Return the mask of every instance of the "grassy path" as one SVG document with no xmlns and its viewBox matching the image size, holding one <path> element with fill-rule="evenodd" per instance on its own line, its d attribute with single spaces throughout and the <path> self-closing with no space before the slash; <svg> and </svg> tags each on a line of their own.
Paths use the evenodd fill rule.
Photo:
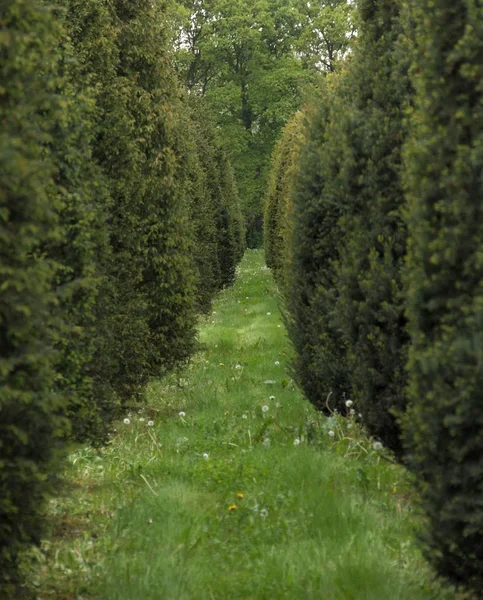
<svg viewBox="0 0 483 600">
<path fill-rule="evenodd" d="M 111 444 L 101 452 L 83 448 L 71 455 L 70 477 L 74 485 L 66 497 L 52 504 L 51 510 L 59 535 L 49 546 L 49 559 L 41 569 L 39 598 L 118 600 L 223 600 L 228 599 L 409 600 L 454 598 L 448 591 L 436 590 L 411 537 L 414 520 L 410 509 L 404 471 L 381 458 L 351 419 L 324 418 L 315 412 L 292 383 L 286 369 L 290 349 L 277 307 L 274 286 L 259 251 L 249 251 L 242 263 L 236 285 L 222 294 L 209 318 L 201 325 L 200 338 L 204 348 L 181 375 L 151 386 L 147 409 L 133 411 L 119 426 Z"/>
</svg>

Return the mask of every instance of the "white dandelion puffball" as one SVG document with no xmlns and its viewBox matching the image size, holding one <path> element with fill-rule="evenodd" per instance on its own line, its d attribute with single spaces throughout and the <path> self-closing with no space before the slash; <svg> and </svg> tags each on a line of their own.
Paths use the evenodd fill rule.
<svg viewBox="0 0 483 600">
<path fill-rule="evenodd" d="M 271 312 L 267 312 L 267 316 L 271 316 Z"/>
<path fill-rule="evenodd" d="M 265 508 L 264 508 L 260 510 L 260 517 L 265 519 L 266 518 L 268 517 L 268 510 Z"/>
<path fill-rule="evenodd" d="M 280 362 L 279 361 L 275 361 L 274 365 L 275 363 L 275 366 L 279 366 L 280 364 Z"/>
<path fill-rule="evenodd" d="M 203 453 L 202 457 L 203 457 L 204 460 L 209 460 L 209 454 L 207 453 Z"/>
<path fill-rule="evenodd" d="M 351 400 L 347 400 L 345 403 L 345 404 L 347 408 L 351 408 L 353 405 L 353 401 Z"/>
<path fill-rule="evenodd" d="M 236 364 L 235 367 L 235 369 L 239 370 L 240 369 L 243 367 L 239 364 Z"/>
<path fill-rule="evenodd" d="M 294 443 L 295 447 L 296 446 L 300 445 L 301 441 L 299 438 L 296 438 L 293 443 Z"/>
<path fill-rule="evenodd" d="M 145 420 L 143 417 L 140 417 L 139 420 L 139 422 L 143 423 Z"/>
<path fill-rule="evenodd" d="M 262 405 L 262 411 L 263 413 L 267 413 L 269 411 L 269 407 L 268 405 L 264 405 L 263 407 Z"/>
<path fill-rule="evenodd" d="M 180 411 L 179 413 L 179 417 L 183 418 L 184 416 L 185 418 L 186 414 L 184 411 Z"/>
<path fill-rule="evenodd" d="M 247 414 L 243 414 L 242 417 L 244 419 L 248 419 L 248 415 Z"/>
<path fill-rule="evenodd" d="M 276 403 L 276 408 L 280 408 L 281 407 L 281 403 L 279 402 Z"/>
<path fill-rule="evenodd" d="M 148 426 L 149 427 L 153 427 L 154 425 L 154 421 L 150 420 L 150 422 L 149 420 L 147 424 Z"/>
<path fill-rule="evenodd" d="M 131 422 L 129 418 L 125 418 L 123 421 L 123 422 L 125 425 L 129 425 Z"/>
<path fill-rule="evenodd" d="M 329 430 L 328 433 L 328 435 L 332 438 L 336 437 L 335 436 L 335 432 L 333 430 Z"/>
<path fill-rule="evenodd" d="M 273 396 L 273 395 L 269 397 L 269 400 L 272 401 L 276 399 L 275 396 Z"/>
<path fill-rule="evenodd" d="M 373 449 L 376 451 L 381 451 L 383 448 L 383 446 L 381 442 L 376 441 L 373 445 Z"/>
</svg>

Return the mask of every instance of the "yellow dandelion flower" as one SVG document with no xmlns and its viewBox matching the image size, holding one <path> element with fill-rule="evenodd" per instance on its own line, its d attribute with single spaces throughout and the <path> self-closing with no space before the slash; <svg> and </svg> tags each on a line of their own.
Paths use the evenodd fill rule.
<svg viewBox="0 0 483 600">
<path fill-rule="evenodd" d="M 224 363 L 219 363 L 219 366 L 225 366 Z"/>
<path fill-rule="evenodd" d="M 237 499 L 242 500 L 244 498 L 244 494 L 242 492 L 238 492 L 236 495 Z"/>
<path fill-rule="evenodd" d="M 231 511 L 233 511 L 237 509 L 237 508 L 236 504 L 232 504 L 228 506 L 228 510 Z"/>
</svg>

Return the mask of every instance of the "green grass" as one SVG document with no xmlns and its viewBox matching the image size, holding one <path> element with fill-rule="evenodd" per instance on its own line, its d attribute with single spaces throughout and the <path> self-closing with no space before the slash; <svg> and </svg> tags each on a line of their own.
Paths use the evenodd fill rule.
<svg viewBox="0 0 483 600">
<path fill-rule="evenodd" d="M 71 454 L 67 478 L 70 483 L 62 497 L 51 503 L 49 512 L 56 529 L 51 540 L 44 543 L 45 555 L 33 553 L 32 585 L 39 599 L 156 600 L 294 599 L 309 600 L 448 600 L 456 597 L 451 590 L 439 588 L 420 555 L 412 533 L 418 521 L 411 505 L 411 492 L 405 471 L 374 449 L 353 418 L 324 417 L 316 413 L 289 378 L 290 347 L 277 307 L 276 290 L 259 251 L 248 251 L 241 265 L 235 287 L 222 293 L 211 315 L 200 324 L 201 350 L 182 374 L 151 384 L 146 407 L 132 407 L 128 424 L 120 422 L 110 444 L 100 452 L 84 447 Z"/>
</svg>

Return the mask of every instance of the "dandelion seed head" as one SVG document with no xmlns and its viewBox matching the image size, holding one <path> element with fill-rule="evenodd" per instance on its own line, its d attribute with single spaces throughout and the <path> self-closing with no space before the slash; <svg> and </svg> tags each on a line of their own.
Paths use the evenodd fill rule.
<svg viewBox="0 0 483 600">
<path fill-rule="evenodd" d="M 335 432 L 333 430 L 329 430 L 328 433 L 328 435 L 332 438 L 336 437 L 335 436 Z"/>
<path fill-rule="evenodd" d="M 149 427 L 153 427 L 154 425 L 154 421 L 150 420 L 150 422 L 149 420 L 147 424 L 148 426 Z"/>
<path fill-rule="evenodd" d="M 267 314 L 266 312 L 267 316 L 271 316 L 271 312 L 267 312 Z"/>
<path fill-rule="evenodd" d="M 353 405 L 353 401 L 351 400 L 347 400 L 345 403 L 345 404 L 347 408 L 351 408 Z"/>
<path fill-rule="evenodd" d="M 269 411 L 269 407 L 268 405 L 264 405 L 263 407 L 262 405 L 262 412 L 265 413 Z"/>
<path fill-rule="evenodd" d="M 178 416 L 182 418 L 186 416 L 186 413 L 183 411 L 180 411 L 178 414 L 180 415 Z"/>
<path fill-rule="evenodd" d="M 205 452 L 202 456 L 204 460 L 209 460 L 209 454 Z"/>
<path fill-rule="evenodd" d="M 247 414 L 243 414 L 242 417 L 244 419 L 248 419 L 248 415 Z"/>
<path fill-rule="evenodd" d="M 123 422 L 125 425 L 129 425 L 131 422 L 129 418 L 125 418 L 123 421 Z"/>
<path fill-rule="evenodd" d="M 273 396 L 273 395 L 269 397 L 269 400 L 272 401 L 276 399 L 275 396 Z"/>
<path fill-rule="evenodd" d="M 376 451 L 381 451 L 383 448 L 383 446 L 381 442 L 376 441 L 376 442 L 373 443 L 373 449 Z"/>
<path fill-rule="evenodd" d="M 265 519 L 266 518 L 268 517 L 268 510 L 265 508 L 264 508 L 260 510 L 260 517 Z"/>
<path fill-rule="evenodd" d="M 275 366 L 279 366 L 280 364 L 280 362 L 279 361 L 275 361 L 274 365 L 275 363 Z"/>
<path fill-rule="evenodd" d="M 296 438 L 293 443 L 294 443 L 295 447 L 296 446 L 300 445 L 301 441 L 299 438 Z"/>
</svg>

